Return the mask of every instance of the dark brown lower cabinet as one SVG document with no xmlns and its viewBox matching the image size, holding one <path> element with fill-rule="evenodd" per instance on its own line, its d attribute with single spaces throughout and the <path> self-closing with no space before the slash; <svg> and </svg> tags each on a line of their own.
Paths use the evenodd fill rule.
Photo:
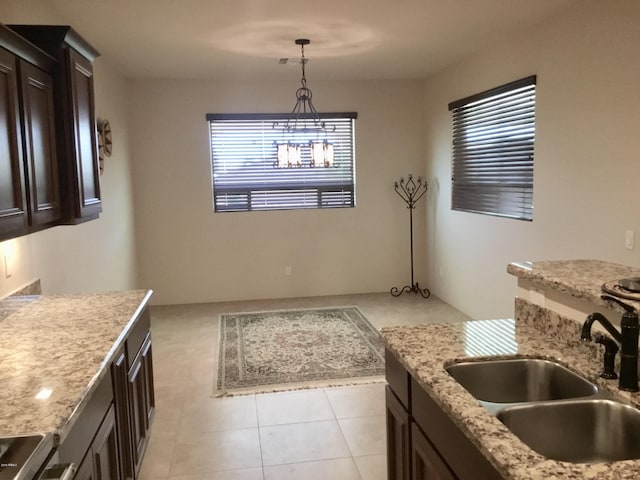
<svg viewBox="0 0 640 480">
<path fill-rule="evenodd" d="M 445 462 L 443 461 L 430 442 L 420 430 L 414 422 L 411 426 L 411 436 L 412 480 L 456 480 L 456 478 L 451 472 Z"/>
<path fill-rule="evenodd" d="M 140 468 L 149 437 L 149 429 L 155 409 L 155 405 L 153 381 L 151 337 L 148 333 L 138 354 L 132 363 L 128 374 L 130 413 L 131 439 L 132 443 L 133 463 L 136 476 Z"/>
<path fill-rule="evenodd" d="M 58 448 L 60 462 L 80 465 L 73 480 L 137 480 L 150 433 L 155 407 L 149 309 L 144 309 L 113 358 L 111 365 L 91 395 L 72 428 Z"/>
<path fill-rule="evenodd" d="M 410 480 L 410 419 L 407 411 L 388 385 L 385 390 L 386 400 L 386 420 L 387 442 L 387 452 L 388 458 L 387 467 L 389 479 L 404 480 Z"/>
<path fill-rule="evenodd" d="M 133 364 L 128 375 L 130 402 L 132 450 L 135 469 L 137 472 L 139 466 L 141 454 L 144 450 L 146 438 L 146 418 L 144 406 L 144 373 L 141 358 L 138 358 Z"/>
<path fill-rule="evenodd" d="M 75 480 L 120 480 L 120 475 L 117 436 L 114 409 L 113 404 L 105 416 L 100 427 L 75 476 Z"/>
<path fill-rule="evenodd" d="M 87 455 L 80 465 L 73 480 L 95 480 L 93 465 L 93 460 L 91 456 Z"/>
<path fill-rule="evenodd" d="M 503 480 L 502 476 L 448 415 L 438 405 L 427 392 L 404 368 L 401 363 L 391 352 L 386 351 L 386 376 L 388 384 L 386 396 L 388 480 Z"/>
<path fill-rule="evenodd" d="M 144 365 L 145 393 L 145 401 L 146 421 L 147 430 L 149 429 L 155 413 L 155 394 L 153 370 L 152 346 L 150 332 L 146 338 L 144 343 L 141 349 L 142 359 Z"/>
<path fill-rule="evenodd" d="M 114 404 L 116 423 L 118 434 L 118 447 L 120 455 L 120 476 L 122 480 L 134 480 L 134 469 L 131 442 L 131 435 L 129 407 L 128 380 L 128 373 L 125 350 L 123 347 L 116 355 L 115 359 L 112 365 Z"/>
<path fill-rule="evenodd" d="M 118 447 L 116 425 L 115 420 L 114 407 L 112 406 L 108 412 L 94 440 L 92 449 L 94 462 L 94 468 L 96 480 L 120 480 Z"/>
</svg>

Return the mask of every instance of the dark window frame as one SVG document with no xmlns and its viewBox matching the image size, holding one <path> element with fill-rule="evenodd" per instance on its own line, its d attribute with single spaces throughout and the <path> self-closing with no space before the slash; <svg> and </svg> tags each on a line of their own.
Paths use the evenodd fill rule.
<svg viewBox="0 0 640 480">
<path fill-rule="evenodd" d="M 209 130 L 213 195 L 213 207 L 215 212 L 262 211 L 355 207 L 355 120 L 358 114 L 354 112 L 320 113 L 320 117 L 330 129 L 335 125 L 336 130 L 325 135 L 334 146 L 335 166 L 327 167 L 303 167 L 277 168 L 273 166 L 276 156 L 276 143 L 287 139 L 281 129 L 274 128 L 274 124 L 283 123 L 291 114 L 250 113 L 246 114 L 206 114 Z M 316 138 L 319 134 L 311 133 L 302 138 Z"/>
<path fill-rule="evenodd" d="M 535 101 L 537 77 L 534 75 L 452 102 L 448 106 L 453 118 L 452 209 L 528 221 L 533 220 L 533 180 L 535 129 Z"/>
</svg>

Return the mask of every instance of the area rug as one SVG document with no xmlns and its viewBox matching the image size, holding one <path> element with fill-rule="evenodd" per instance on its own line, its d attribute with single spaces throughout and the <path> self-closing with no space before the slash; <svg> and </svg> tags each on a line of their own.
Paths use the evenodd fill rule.
<svg viewBox="0 0 640 480">
<path fill-rule="evenodd" d="M 214 390 L 218 396 L 323 387 L 380 382 L 384 380 L 384 346 L 379 333 L 356 307 L 338 307 L 332 308 L 224 314 L 220 316 L 219 331 L 219 355 Z"/>
</svg>

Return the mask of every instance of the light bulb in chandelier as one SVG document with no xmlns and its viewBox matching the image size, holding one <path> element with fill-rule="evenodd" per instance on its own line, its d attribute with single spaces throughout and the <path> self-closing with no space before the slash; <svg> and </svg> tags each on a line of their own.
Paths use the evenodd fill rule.
<svg viewBox="0 0 640 480">
<path fill-rule="evenodd" d="M 333 166 L 334 162 L 334 145 L 325 140 L 323 141 L 310 141 L 311 153 L 311 158 L 312 166 L 317 167 L 329 167 Z"/>
<path fill-rule="evenodd" d="M 277 145 L 277 161 L 275 166 L 278 168 L 282 168 L 301 167 L 302 165 L 301 145 L 290 143 L 283 143 Z"/>
</svg>

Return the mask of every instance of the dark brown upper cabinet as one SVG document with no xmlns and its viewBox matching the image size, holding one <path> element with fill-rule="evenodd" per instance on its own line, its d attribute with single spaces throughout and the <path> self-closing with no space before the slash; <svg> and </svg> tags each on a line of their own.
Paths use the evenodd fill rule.
<svg viewBox="0 0 640 480">
<path fill-rule="evenodd" d="M 17 25 L 10 25 L 11 29 L 57 60 L 58 64 L 54 72 L 54 93 L 55 121 L 57 125 L 57 156 L 59 176 L 59 187 L 62 215 L 59 223 L 70 224 L 80 223 L 97 218 L 102 209 L 100 191 L 97 137 L 92 64 L 99 53 L 69 26 Z"/>
<path fill-rule="evenodd" d="M 26 205 L 22 158 L 22 147 L 21 143 L 22 133 L 19 115 L 17 60 L 14 54 L 4 48 L 0 48 L 0 230 L 2 234 L 2 239 L 8 238 L 23 231 L 26 227 Z"/>
<path fill-rule="evenodd" d="M 27 187 L 27 197 L 29 224 L 33 226 L 45 225 L 58 221 L 61 217 L 60 192 L 59 187 L 54 105 L 54 95 L 53 76 L 37 68 L 22 59 L 17 66 L 20 73 L 24 132 L 23 136 L 25 172 Z"/>
<path fill-rule="evenodd" d="M 0 241 L 54 225 L 61 219 L 61 211 L 56 136 L 56 124 L 54 100 L 54 73 L 57 67 L 57 61 L 5 27 L 0 24 Z"/>
</svg>

